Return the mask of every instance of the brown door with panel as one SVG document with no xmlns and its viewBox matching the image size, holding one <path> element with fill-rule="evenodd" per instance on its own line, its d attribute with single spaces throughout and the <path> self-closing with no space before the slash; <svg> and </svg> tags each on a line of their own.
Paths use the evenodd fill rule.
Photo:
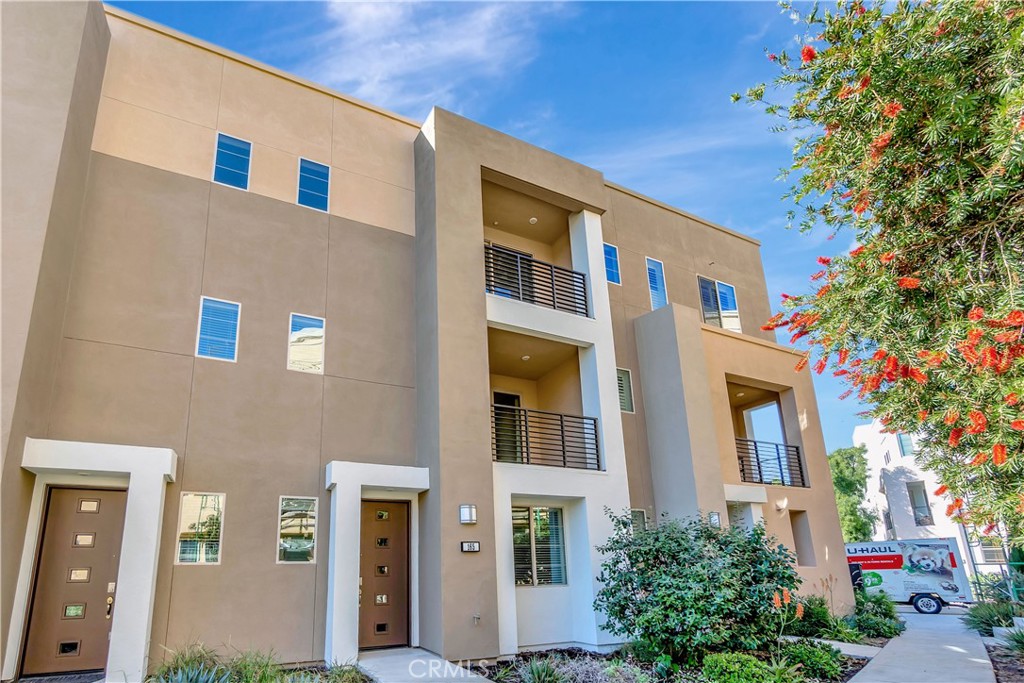
<svg viewBox="0 0 1024 683">
<path fill-rule="evenodd" d="M 369 648 L 403 646 L 409 645 L 409 505 L 404 502 L 390 502 L 362 501 L 361 521 L 359 648 Z"/>
<path fill-rule="evenodd" d="M 105 669 L 114 605 L 127 493 L 123 491 L 51 488 L 49 492 L 37 565 L 22 671 L 23 675 Z"/>
</svg>

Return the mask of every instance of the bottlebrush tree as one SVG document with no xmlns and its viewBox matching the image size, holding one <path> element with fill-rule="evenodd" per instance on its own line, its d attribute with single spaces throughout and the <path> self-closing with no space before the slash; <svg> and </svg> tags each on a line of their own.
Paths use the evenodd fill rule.
<svg viewBox="0 0 1024 683">
<path fill-rule="evenodd" d="M 1024 544 L 1024 255 L 1024 2 L 972 2 L 875 4 L 839 3 L 834 9 L 782 7 L 808 28 L 797 55 L 782 51 L 766 55 L 781 70 L 771 85 L 780 102 L 766 99 L 767 83 L 748 89 L 745 98 L 781 120 L 776 130 L 797 132 L 789 196 L 796 205 L 789 222 L 803 230 L 848 231 L 857 246 L 839 257 L 822 257 L 809 294 L 784 295 L 780 310 L 764 329 L 786 328 L 792 344 L 804 339 L 812 349 L 798 365 L 842 377 L 850 389 L 890 430 L 922 435 L 921 463 L 936 473 L 943 485 L 934 493 L 951 497 L 946 514 L 990 532 L 1001 524 L 1016 545 Z"/>
</svg>

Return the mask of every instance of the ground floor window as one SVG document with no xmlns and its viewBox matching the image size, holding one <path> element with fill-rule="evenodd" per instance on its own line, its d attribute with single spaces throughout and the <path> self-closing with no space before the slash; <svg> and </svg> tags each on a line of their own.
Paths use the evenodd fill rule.
<svg viewBox="0 0 1024 683">
<path fill-rule="evenodd" d="M 225 494 L 216 493 L 196 493 L 186 492 L 181 494 L 181 506 L 179 520 L 177 557 L 176 562 L 180 564 L 219 564 L 221 552 L 221 538 Z"/>
<path fill-rule="evenodd" d="M 985 536 L 980 539 L 980 543 L 982 551 L 982 559 L 983 563 L 1005 564 L 1007 560 L 1003 547 L 1003 543 L 1002 539 L 998 537 Z"/>
<path fill-rule="evenodd" d="M 315 532 L 317 512 L 317 499 L 310 497 L 295 497 L 281 496 L 280 503 L 278 547 L 278 561 L 290 563 L 310 563 L 315 561 Z"/>
<path fill-rule="evenodd" d="M 561 508 L 541 507 L 512 507 L 513 537 L 516 585 L 522 586 L 539 585 L 559 585 L 567 583 L 564 538 L 563 512 Z"/>
</svg>

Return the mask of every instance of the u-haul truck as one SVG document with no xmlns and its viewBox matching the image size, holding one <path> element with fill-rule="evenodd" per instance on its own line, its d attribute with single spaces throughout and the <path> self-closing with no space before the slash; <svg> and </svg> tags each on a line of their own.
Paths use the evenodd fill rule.
<svg viewBox="0 0 1024 683">
<path fill-rule="evenodd" d="M 854 584 L 862 586 L 868 593 L 885 592 L 893 601 L 912 604 L 919 613 L 938 614 L 944 604 L 972 602 L 969 583 L 955 538 L 925 539 L 870 542 L 846 544 L 847 558 Z"/>
</svg>

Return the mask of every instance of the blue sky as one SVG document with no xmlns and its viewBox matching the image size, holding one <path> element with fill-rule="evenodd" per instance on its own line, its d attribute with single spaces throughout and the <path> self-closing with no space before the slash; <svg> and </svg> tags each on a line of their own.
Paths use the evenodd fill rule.
<svg viewBox="0 0 1024 683">
<path fill-rule="evenodd" d="M 435 104 L 601 170 L 612 180 L 759 239 L 773 306 L 782 292 L 805 292 L 818 255 L 828 255 L 850 247 L 850 236 L 803 235 L 785 228 L 785 184 L 774 179 L 791 158 L 789 139 L 768 131 L 772 121 L 756 110 L 730 102 L 729 95 L 774 75 L 763 48 L 792 50 L 800 28 L 772 2 L 592 2 L 429 3 L 115 2 L 111 4 L 421 121 Z M 829 377 L 814 377 L 828 450 L 850 444 L 858 403 L 836 399 L 845 387 Z"/>
</svg>

